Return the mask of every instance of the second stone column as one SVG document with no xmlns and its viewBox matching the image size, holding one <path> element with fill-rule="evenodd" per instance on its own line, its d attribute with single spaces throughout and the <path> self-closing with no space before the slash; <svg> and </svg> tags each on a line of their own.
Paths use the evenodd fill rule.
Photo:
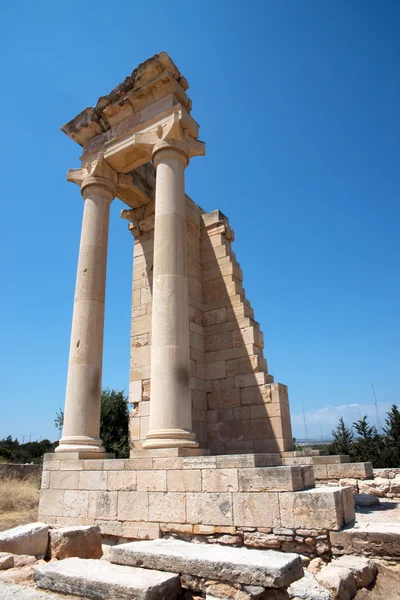
<svg viewBox="0 0 400 600">
<path fill-rule="evenodd" d="M 152 323 L 150 428 L 142 448 L 198 448 L 192 428 L 190 385 L 188 294 L 186 254 L 186 214 L 184 172 L 188 162 L 188 158 L 182 144 L 162 143 L 154 148 L 153 159 L 156 169 L 156 188 Z"/>
</svg>

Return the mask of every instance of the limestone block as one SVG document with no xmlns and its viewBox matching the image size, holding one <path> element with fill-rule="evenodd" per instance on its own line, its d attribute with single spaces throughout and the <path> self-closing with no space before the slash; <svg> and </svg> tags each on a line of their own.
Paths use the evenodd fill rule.
<svg viewBox="0 0 400 600">
<path fill-rule="evenodd" d="M 166 482 L 166 470 L 153 470 L 151 471 L 145 470 L 143 471 L 137 471 L 137 491 L 166 491 L 167 487 Z"/>
<path fill-rule="evenodd" d="M 83 470 L 83 467 L 84 461 L 79 459 L 69 460 L 66 459 L 64 460 L 59 461 L 59 469 L 62 470 Z"/>
<path fill-rule="evenodd" d="M 221 468 L 207 470 L 207 469 L 202 470 L 202 480 L 203 492 L 238 492 L 238 471 L 234 468 L 225 469 Z"/>
<path fill-rule="evenodd" d="M 238 470 L 239 484 L 239 490 L 247 492 L 268 491 L 285 491 L 302 490 L 304 487 L 301 467 L 297 466 L 293 467 L 279 467 L 266 467 L 244 468 Z"/>
<path fill-rule="evenodd" d="M 118 520 L 139 521 L 148 521 L 148 492 L 128 491 L 118 491 L 118 509 L 117 516 Z"/>
<path fill-rule="evenodd" d="M 184 523 L 186 522 L 185 497 L 185 493 L 170 492 L 166 493 L 152 492 L 149 495 L 149 521 Z"/>
<path fill-rule="evenodd" d="M 137 487 L 136 471 L 130 470 L 126 470 L 122 471 L 108 471 L 108 480 L 107 487 L 109 491 L 118 491 L 122 490 L 129 491 L 135 491 Z"/>
<path fill-rule="evenodd" d="M 130 403 L 140 402 L 142 399 L 142 383 L 141 379 L 136 381 L 131 381 L 129 384 L 129 399 Z"/>
<path fill-rule="evenodd" d="M 342 487 L 351 487 L 353 494 L 358 494 L 359 489 L 358 488 L 358 480 L 353 478 L 343 478 L 338 481 L 339 486 Z"/>
<path fill-rule="evenodd" d="M 264 418 L 262 419 L 256 419 L 244 420 L 243 422 L 244 440 L 262 440 L 272 438 L 271 419 Z"/>
<path fill-rule="evenodd" d="M 226 371 L 227 377 L 231 376 L 235 377 L 239 375 L 244 375 L 251 374 L 255 372 L 259 372 L 266 371 L 266 363 L 265 359 L 257 354 L 254 354 L 243 357 L 233 358 L 227 358 Z"/>
<path fill-rule="evenodd" d="M 125 469 L 125 460 L 123 459 L 105 459 L 104 462 L 103 469 L 107 471 L 120 471 Z"/>
<path fill-rule="evenodd" d="M 362 479 L 366 479 L 373 478 L 373 472 L 372 463 L 368 462 L 361 462 L 357 463 L 327 464 L 327 475 L 329 479 L 351 478 Z"/>
<path fill-rule="evenodd" d="M 314 471 L 313 466 L 307 466 L 307 465 L 301 467 L 302 476 L 303 480 L 303 484 L 305 489 L 309 488 L 313 488 L 315 486 L 315 482 Z"/>
<path fill-rule="evenodd" d="M 51 472 L 47 470 L 43 470 L 42 472 L 41 481 L 41 489 L 48 489 L 50 486 L 50 478 Z"/>
<path fill-rule="evenodd" d="M 89 492 L 88 515 L 89 518 L 106 520 L 116 519 L 117 515 L 117 508 L 118 492 L 114 491 L 110 492 L 106 491 L 93 491 Z"/>
<path fill-rule="evenodd" d="M 342 556 L 331 562 L 331 566 L 349 569 L 352 573 L 355 579 L 357 586 L 359 589 L 368 587 L 375 579 L 377 574 L 377 566 L 373 561 L 364 557 L 352 556 Z"/>
<path fill-rule="evenodd" d="M 81 471 L 79 474 L 79 490 L 107 490 L 107 472 L 101 471 Z"/>
<path fill-rule="evenodd" d="M 49 546 L 51 558 L 55 558 L 59 560 L 72 557 L 87 558 L 93 558 L 91 559 L 101 558 L 102 554 L 102 540 L 100 528 L 96 526 L 84 526 L 78 527 L 74 526 L 50 530 L 50 541 Z"/>
<path fill-rule="evenodd" d="M 330 539 L 334 554 L 361 554 L 365 556 L 392 557 L 398 558 L 400 555 L 400 527 L 389 523 L 383 524 L 369 525 L 365 527 L 347 528 L 341 531 L 330 532 Z"/>
<path fill-rule="evenodd" d="M 215 379 L 220 379 L 226 377 L 226 365 L 225 361 L 218 361 L 213 363 L 206 363 L 205 367 L 206 373 L 206 379 L 210 380 Z"/>
<path fill-rule="evenodd" d="M 247 493 L 237 493 L 233 494 L 233 498 L 234 526 L 260 527 L 274 527 L 280 525 L 279 508 L 278 493 L 256 492 L 254 493 L 251 492 Z"/>
<path fill-rule="evenodd" d="M 110 535 L 120 537 L 123 535 L 123 523 L 115 520 L 111 521 L 96 519 L 94 524 L 99 527 L 102 535 Z"/>
<path fill-rule="evenodd" d="M 156 539 L 160 537 L 160 532 L 159 523 L 138 522 L 126 521 L 123 524 L 123 538 L 129 538 L 143 540 L 147 540 Z"/>
<path fill-rule="evenodd" d="M 58 516 L 62 515 L 69 518 L 86 518 L 88 514 L 89 493 L 88 491 L 72 490 L 66 490 L 64 494 L 62 512 Z"/>
<path fill-rule="evenodd" d="M 187 522 L 192 524 L 217 525 L 233 525 L 232 493 L 202 493 L 188 493 L 186 497 L 186 506 Z M 175 521 L 177 519 L 169 519 Z"/>
<path fill-rule="evenodd" d="M 167 473 L 167 492 L 200 492 L 202 489 L 202 470 L 188 470 L 169 470 Z M 216 470 L 214 469 L 206 472 L 212 472 Z"/>
<path fill-rule="evenodd" d="M 0 571 L 2 570 L 6 570 L 14 567 L 14 558 L 13 554 L 8 553 L 4 552 L 0 552 Z"/>
<path fill-rule="evenodd" d="M 327 465 L 314 465 L 314 471 L 315 479 L 318 480 L 324 480 L 328 479 Z"/>
<path fill-rule="evenodd" d="M 357 585 L 353 574 L 350 569 L 342 567 L 335 567 L 331 565 L 327 565 L 322 568 L 320 572 L 316 574 L 315 578 L 320 584 L 331 592 L 334 598 L 338 600 L 351 600 L 357 592 Z"/>
<path fill-rule="evenodd" d="M 313 464 L 338 464 L 349 463 L 351 458 L 347 455 L 329 455 L 325 456 L 321 455 L 323 456 L 315 456 L 311 457 Z"/>
<path fill-rule="evenodd" d="M 208 438 L 210 442 L 228 442 L 234 440 L 243 440 L 245 436 L 245 430 L 244 432 L 245 422 L 237 420 L 233 421 L 223 421 L 215 423 L 208 423 Z"/>
<path fill-rule="evenodd" d="M 41 518 L 45 518 L 52 516 L 57 516 L 63 514 L 64 494 L 64 490 L 57 490 L 45 489 L 41 491 L 39 505 L 39 514 Z"/>
<path fill-rule="evenodd" d="M 272 401 L 271 391 L 269 386 L 264 384 L 259 386 L 250 386 L 242 388 L 240 393 L 241 403 L 243 405 L 255 405 L 259 404 L 263 405 Z M 267 415 L 266 410 L 264 412 L 264 417 Z"/>
<path fill-rule="evenodd" d="M 208 578 L 212 580 L 220 580 L 230 583 L 239 583 L 245 585 L 258 585 L 269 588 L 279 588 L 286 587 L 303 575 L 303 571 L 300 559 L 297 555 L 241 548 L 226 547 L 215 544 L 196 544 L 170 539 L 161 539 L 150 542 L 135 542 L 112 547 L 110 551 L 110 558 L 113 563 L 123 564 L 135 566 L 139 564 L 146 569 L 169 569 L 179 573 Z"/>
<path fill-rule="evenodd" d="M 217 460 L 215 456 L 209 456 L 206 455 L 202 456 L 190 456 L 183 458 L 183 469 L 211 469 L 216 468 L 216 460 Z"/>
<path fill-rule="evenodd" d="M 20 526 L 0 532 L 0 552 L 7 552 L 13 554 L 21 554 L 35 556 L 41 558 L 46 554 L 48 543 L 48 533 L 49 529 L 46 523 L 37 522 Z"/>
<path fill-rule="evenodd" d="M 279 493 L 280 513 L 282 526 L 294 528 L 313 528 L 320 529 L 337 530 L 341 528 L 344 522 L 344 511 L 341 493 L 341 488 L 332 488 L 324 487 L 305 491 L 283 493 Z"/>
<path fill-rule="evenodd" d="M 254 454 L 224 455 L 216 457 L 216 461 L 217 467 L 221 469 L 232 468 L 241 468 L 262 467 L 281 466 L 281 459 L 278 453 L 273 454 L 269 453 L 267 454 Z"/>
<path fill-rule="evenodd" d="M 102 561 L 76 558 L 70 558 L 63 561 L 59 561 L 36 567 L 34 577 L 36 583 L 39 588 L 67 594 L 71 594 L 82 597 L 88 596 L 92 598 L 117 598 L 121 600 L 135 598 L 139 600 L 175 600 L 180 590 L 179 575 L 154 570 L 140 569 L 112 564 L 106 561 Z"/>
<path fill-rule="evenodd" d="M 240 406 L 240 393 L 239 389 L 230 389 L 228 390 L 222 390 L 208 393 L 208 403 L 210 408 L 230 408 Z"/>
<path fill-rule="evenodd" d="M 50 474 L 50 489 L 78 489 L 79 483 L 79 471 L 52 471 Z"/>
</svg>

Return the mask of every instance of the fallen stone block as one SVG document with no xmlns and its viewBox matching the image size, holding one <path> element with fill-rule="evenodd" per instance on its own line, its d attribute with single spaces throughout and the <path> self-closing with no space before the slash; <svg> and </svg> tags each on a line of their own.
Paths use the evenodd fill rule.
<svg viewBox="0 0 400 600">
<path fill-rule="evenodd" d="M 291 584 L 287 591 L 288 591 L 289 598 L 297 600 L 332 600 L 333 596 L 327 589 L 319 584 L 311 573 L 305 571 L 304 577 Z"/>
<path fill-rule="evenodd" d="M 168 539 L 160 539 L 151 541 L 133 542 L 112 547 L 110 551 L 110 561 L 121 565 L 140 566 L 149 569 L 171 570 L 177 573 L 222 580 L 226 582 L 275 588 L 287 587 L 294 581 L 303 576 L 303 570 L 300 557 L 294 554 L 281 553 L 270 550 L 264 551 L 245 548 L 226 547 L 217 545 L 195 544 L 178 540 Z"/>
<path fill-rule="evenodd" d="M 0 552 L 0 570 L 6 570 L 14 567 L 14 558 L 13 554 L 8 553 Z"/>
<path fill-rule="evenodd" d="M 343 567 L 335 567 L 330 564 L 321 569 L 321 570 L 315 577 L 318 583 L 330 591 L 333 597 L 338 600 L 350 600 L 357 594 L 357 586 L 354 575 L 350 569 Z"/>
<path fill-rule="evenodd" d="M 371 494 L 358 494 L 354 495 L 354 500 L 356 505 L 362 507 L 367 507 L 380 505 L 380 501 L 378 497 Z"/>
<path fill-rule="evenodd" d="M 50 529 L 50 554 L 51 558 L 63 559 L 73 557 L 77 557 L 85 559 L 97 559 L 102 557 L 102 538 L 99 526 L 82 526 L 76 527 L 72 526 L 56 529 Z"/>
<path fill-rule="evenodd" d="M 37 522 L 13 528 L 0 533 L 0 551 L 16 554 L 21 554 L 42 557 L 46 554 L 48 543 L 48 524 Z"/>
<path fill-rule="evenodd" d="M 97 600 L 105 598 L 117 598 L 121 600 L 134 598 L 138 600 L 175 600 L 177 595 L 180 591 L 180 581 L 178 575 L 170 573 L 111 564 L 105 561 L 89 559 L 71 558 L 59 562 L 55 562 L 35 568 L 34 579 L 39 588 L 62 593 L 92 598 Z"/>
<path fill-rule="evenodd" d="M 353 573 L 357 586 L 359 589 L 368 587 L 375 579 L 377 574 L 377 566 L 373 561 L 364 557 L 343 555 L 330 563 L 334 567 L 343 567 L 348 569 Z"/>
</svg>

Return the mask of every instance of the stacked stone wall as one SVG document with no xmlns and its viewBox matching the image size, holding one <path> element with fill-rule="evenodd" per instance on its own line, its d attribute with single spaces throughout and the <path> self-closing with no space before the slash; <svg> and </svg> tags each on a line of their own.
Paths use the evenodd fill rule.
<svg viewBox="0 0 400 600">
<path fill-rule="evenodd" d="M 281 452 L 292 448 L 292 437 L 287 387 L 275 382 L 268 372 L 267 363 L 263 355 L 263 335 L 254 317 L 253 310 L 245 295 L 242 271 L 231 246 L 234 236 L 227 219 L 219 210 L 207 214 L 187 196 L 186 201 L 187 227 L 186 231 L 190 351 L 190 377 L 193 429 L 201 448 L 210 449 L 212 454 L 264 452 Z M 149 428 L 150 392 L 152 279 L 154 234 L 154 200 L 146 207 L 129 211 L 130 227 L 134 236 L 134 268 L 132 298 L 131 360 L 130 375 L 130 401 L 133 406 L 130 421 L 131 449 L 140 449 Z"/>
<path fill-rule="evenodd" d="M 329 552 L 328 533 L 354 520 L 354 507 L 350 488 L 314 488 L 313 469 L 309 466 L 283 467 L 255 467 L 260 455 L 219 456 L 140 458 L 121 460 L 58 460 L 56 455 L 49 455 L 50 459 L 44 461 L 39 515 L 39 519 L 57 526 L 80 525 L 99 525 L 103 535 L 126 539 L 151 539 L 169 535 L 204 542 L 301 552 L 310 556 Z M 267 465 L 271 455 L 263 455 Z"/>
</svg>

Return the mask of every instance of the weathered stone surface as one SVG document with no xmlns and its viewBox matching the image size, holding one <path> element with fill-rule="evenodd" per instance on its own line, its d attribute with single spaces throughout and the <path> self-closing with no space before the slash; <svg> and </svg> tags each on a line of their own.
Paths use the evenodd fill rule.
<svg viewBox="0 0 400 600">
<path fill-rule="evenodd" d="M 400 526 L 388 523 L 380 525 L 369 525 L 362 527 L 347 528 L 340 531 L 331 531 L 329 534 L 334 554 L 361 554 L 365 556 L 390 557 L 400 557 Z"/>
<path fill-rule="evenodd" d="M 355 504 L 358 506 L 365 507 L 375 506 L 380 504 L 380 501 L 378 497 L 371 494 L 356 494 L 354 497 Z"/>
<path fill-rule="evenodd" d="M 186 519 L 188 523 L 208 525 L 233 525 L 233 511 L 231 493 L 188 493 L 186 496 Z"/>
<path fill-rule="evenodd" d="M 239 490 L 243 492 L 276 491 L 287 491 L 300 490 L 304 489 L 302 470 L 301 466 L 278 466 L 276 467 L 266 467 L 244 468 L 238 470 L 239 484 Z"/>
<path fill-rule="evenodd" d="M 101 558 L 102 554 L 102 538 L 99 526 L 85 526 L 75 527 L 73 526 L 50 530 L 50 552 L 51 558 L 63 559 L 73 557 L 77 557 L 85 559 L 93 558 L 91 559 Z"/>
<path fill-rule="evenodd" d="M 274 527 L 280 524 L 279 517 L 279 505 L 277 493 L 258 492 L 250 493 L 237 493 L 233 495 L 234 523 L 235 526 L 266 527 Z"/>
<path fill-rule="evenodd" d="M 303 575 L 303 571 L 300 558 L 296 555 L 269 551 L 263 551 L 214 545 L 193 544 L 177 540 L 169 540 L 161 539 L 148 542 L 136 542 L 115 546 L 110 550 L 111 561 L 115 563 L 134 566 L 139 564 L 145 568 L 169 569 L 181 573 L 248 585 L 258 585 L 266 587 L 285 587 Z"/>
<path fill-rule="evenodd" d="M 33 588 L 20 585 L 15 585 L 0 583 L 0 596 L 1 600 L 76 600 L 76 597 L 66 596 L 62 595 L 62 599 L 58 594 L 47 593 Z"/>
<path fill-rule="evenodd" d="M 5 552 L 9 552 L 15 554 L 26 554 L 39 557 L 43 557 L 46 553 L 48 542 L 48 524 L 37 522 L 10 529 L 0 533 L 0 551 Z"/>
<path fill-rule="evenodd" d="M 333 598 L 332 594 L 324 587 L 323 587 L 318 583 L 313 575 L 307 571 L 305 571 L 304 577 L 294 582 L 287 590 L 290 598 L 305 600 L 332 600 Z"/>
<path fill-rule="evenodd" d="M 359 481 L 359 486 L 358 484 L 360 494 L 367 494 L 379 497 L 385 497 L 390 490 L 390 480 L 377 477 L 372 480 Z"/>
<path fill-rule="evenodd" d="M 109 598 L 147 600 L 174 600 L 180 589 L 179 576 L 171 573 L 111 564 L 106 561 L 101 561 L 75 558 L 71 558 L 63 561 L 51 563 L 43 566 L 35 567 L 34 578 L 39 588 L 69 594 L 73 594 L 96 599 Z"/>
<path fill-rule="evenodd" d="M 351 497 L 351 502 L 350 504 L 351 488 L 334 488 L 324 487 L 305 491 L 279 494 L 280 510 L 281 522 L 283 526 L 295 528 L 311 528 L 335 530 L 340 529 L 345 522 L 349 522 L 354 519 L 354 504 Z"/>
<path fill-rule="evenodd" d="M 377 566 L 373 561 L 364 557 L 354 556 L 348 556 L 344 555 L 331 562 L 331 566 L 349 569 L 353 573 L 358 589 L 369 586 L 375 579 L 377 574 Z"/>
<path fill-rule="evenodd" d="M 320 572 L 315 577 L 320 584 L 331 592 L 333 597 L 338 600 L 351 600 L 357 592 L 357 585 L 353 574 L 350 569 L 343 567 L 335 567 L 330 564 L 322 568 Z"/>
<path fill-rule="evenodd" d="M 13 554 L 0 552 L 0 570 L 6 570 L 14 567 L 14 558 Z"/>
</svg>

